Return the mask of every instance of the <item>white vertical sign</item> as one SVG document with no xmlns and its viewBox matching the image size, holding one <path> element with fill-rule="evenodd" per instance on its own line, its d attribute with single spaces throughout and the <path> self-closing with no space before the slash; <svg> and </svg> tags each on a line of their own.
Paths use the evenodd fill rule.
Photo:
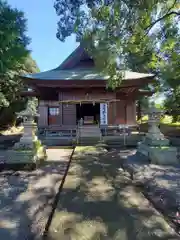
<svg viewBox="0 0 180 240">
<path fill-rule="evenodd" d="M 107 125 L 108 123 L 108 113 L 107 115 L 108 110 L 107 103 L 100 103 L 100 124 L 103 125 Z"/>
</svg>

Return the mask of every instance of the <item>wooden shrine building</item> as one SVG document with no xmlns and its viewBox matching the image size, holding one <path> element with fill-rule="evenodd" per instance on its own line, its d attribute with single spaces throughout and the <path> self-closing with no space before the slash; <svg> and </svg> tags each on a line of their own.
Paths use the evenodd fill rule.
<svg viewBox="0 0 180 240">
<path fill-rule="evenodd" d="M 59 127 L 59 129 L 74 128 L 77 126 L 79 120 L 82 119 L 84 124 L 113 125 L 119 125 L 123 124 L 132 125 L 136 125 L 136 101 L 140 95 L 150 95 L 153 93 L 141 90 L 146 85 L 153 82 L 154 75 L 134 72 L 126 71 L 121 86 L 114 91 L 110 90 L 107 90 L 106 85 L 108 77 L 103 75 L 96 71 L 93 59 L 89 57 L 84 48 L 80 45 L 60 66 L 55 69 L 48 71 L 35 74 L 29 74 L 22 77 L 25 83 L 31 87 L 33 91 L 24 93 L 27 95 L 34 95 L 38 97 L 39 101 L 39 112 L 40 116 L 38 122 L 38 126 L 41 128 L 48 128 Z"/>
</svg>

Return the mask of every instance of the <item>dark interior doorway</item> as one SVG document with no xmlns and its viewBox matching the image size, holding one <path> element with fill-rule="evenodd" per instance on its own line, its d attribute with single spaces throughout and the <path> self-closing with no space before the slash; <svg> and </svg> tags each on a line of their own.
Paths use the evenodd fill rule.
<svg viewBox="0 0 180 240">
<path fill-rule="evenodd" d="M 98 103 L 94 104 L 90 103 L 91 104 L 87 103 L 88 104 L 84 103 L 86 104 L 76 104 L 76 114 L 77 124 L 78 122 L 82 117 L 84 121 L 89 117 L 92 117 L 93 119 L 93 124 L 98 124 L 100 121 L 100 104 Z"/>
</svg>

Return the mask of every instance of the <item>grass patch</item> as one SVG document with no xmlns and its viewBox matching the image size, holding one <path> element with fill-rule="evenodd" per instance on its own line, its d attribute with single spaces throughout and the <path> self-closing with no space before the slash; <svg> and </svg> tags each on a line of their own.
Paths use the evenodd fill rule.
<svg viewBox="0 0 180 240">
<path fill-rule="evenodd" d="M 10 128 L 5 130 L 1 130 L 0 133 L 1 134 L 6 136 L 9 135 L 19 134 L 23 132 L 24 127 L 22 126 L 18 127 L 14 127 L 14 126 Z"/>
<path fill-rule="evenodd" d="M 77 152 L 82 152 L 93 151 L 97 151 L 97 147 L 95 146 L 77 146 L 76 149 Z"/>
<path fill-rule="evenodd" d="M 161 150 L 165 149 L 169 149 L 169 146 L 156 146 L 158 147 L 153 147 L 157 149 L 163 149 Z"/>
<path fill-rule="evenodd" d="M 173 122 L 173 117 L 168 115 L 164 115 L 160 120 L 160 124 L 161 124 L 169 126 L 180 126 L 180 122 Z M 147 123 L 148 121 L 148 115 L 146 115 L 142 117 L 138 122 L 140 124 Z"/>
<path fill-rule="evenodd" d="M 77 146 L 75 150 L 74 156 L 76 157 L 80 157 L 90 155 L 94 155 L 94 156 L 107 152 L 107 151 L 104 147 L 100 146 Z"/>
<path fill-rule="evenodd" d="M 42 146 L 41 141 L 39 140 L 37 140 L 33 142 L 36 153 Z"/>
</svg>

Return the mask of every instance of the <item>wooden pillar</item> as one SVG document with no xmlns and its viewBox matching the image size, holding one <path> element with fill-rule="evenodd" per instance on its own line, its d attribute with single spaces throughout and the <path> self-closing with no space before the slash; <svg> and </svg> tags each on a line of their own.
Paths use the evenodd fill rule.
<svg viewBox="0 0 180 240">
<path fill-rule="evenodd" d="M 113 124 L 115 124 L 116 118 L 116 102 L 113 102 Z"/>
<path fill-rule="evenodd" d="M 113 125 L 113 120 L 114 122 L 113 116 L 114 118 L 113 113 L 113 104 L 111 101 L 108 105 L 108 125 Z"/>
<path fill-rule="evenodd" d="M 76 126 L 76 104 L 70 104 L 62 103 L 62 125 L 67 125 Z M 64 93 L 66 92 L 62 93 L 62 100 L 65 100 L 72 99 L 72 93 Z M 73 97 L 74 99 L 74 96 Z"/>
<path fill-rule="evenodd" d="M 133 99 L 129 99 L 127 100 L 126 109 L 126 124 L 136 124 L 136 107 L 135 100 Z"/>
<path fill-rule="evenodd" d="M 59 124 L 62 125 L 63 123 L 63 104 L 61 103 L 59 103 Z M 63 100 L 63 93 L 61 92 L 59 92 L 58 100 L 61 101 Z"/>
<path fill-rule="evenodd" d="M 38 111 L 40 116 L 39 115 L 38 122 L 38 127 L 47 127 L 48 125 L 48 107 L 46 101 L 44 101 L 40 100 L 39 103 Z"/>
<path fill-rule="evenodd" d="M 116 115 L 115 124 L 125 124 L 126 122 L 126 100 L 119 100 L 121 101 L 117 101 L 116 104 Z"/>
</svg>

